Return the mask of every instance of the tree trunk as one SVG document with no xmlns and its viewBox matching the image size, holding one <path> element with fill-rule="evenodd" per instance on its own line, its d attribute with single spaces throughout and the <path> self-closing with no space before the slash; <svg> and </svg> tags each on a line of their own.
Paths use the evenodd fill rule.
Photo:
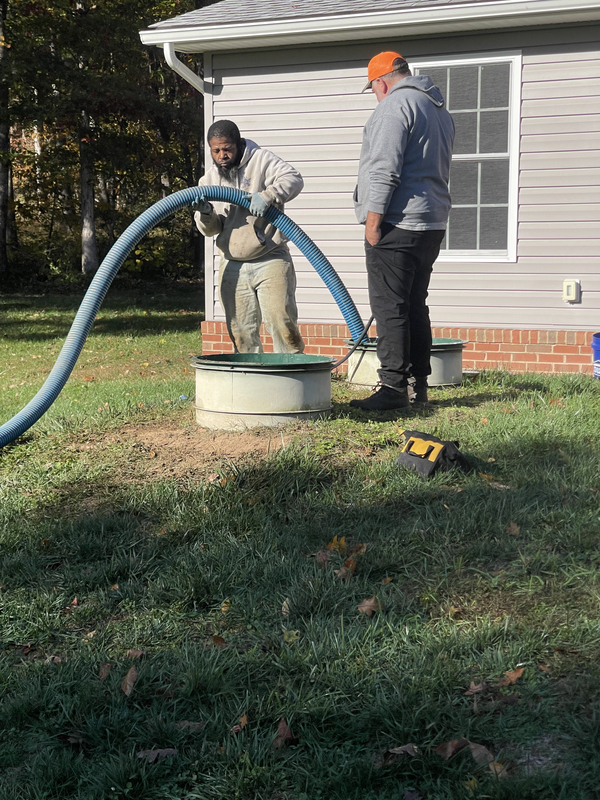
<svg viewBox="0 0 600 800">
<path fill-rule="evenodd" d="M 7 216 L 7 246 L 13 250 L 18 249 L 19 245 L 16 220 L 13 175 L 12 160 L 9 165 L 8 205 Z"/>
<path fill-rule="evenodd" d="M 5 42 L 5 22 L 8 10 L 8 0 L 0 0 L 0 275 L 5 274 L 8 270 L 7 237 L 9 190 L 10 156 L 9 111 L 9 86 L 6 76 L 6 62 L 7 50 Z"/>
<path fill-rule="evenodd" d="M 82 111 L 80 137 L 80 176 L 81 210 L 82 265 L 82 273 L 91 275 L 97 271 L 99 265 L 95 226 L 94 189 L 95 172 L 94 157 L 92 145 L 92 134 L 88 114 Z"/>
</svg>

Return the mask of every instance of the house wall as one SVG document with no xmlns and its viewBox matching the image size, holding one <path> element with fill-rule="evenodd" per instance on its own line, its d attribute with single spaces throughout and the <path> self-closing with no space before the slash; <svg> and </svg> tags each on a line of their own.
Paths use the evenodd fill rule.
<svg viewBox="0 0 600 800">
<path fill-rule="evenodd" d="M 324 251 L 348 288 L 363 319 L 369 316 L 361 227 L 355 221 L 352 202 L 363 125 L 375 105 L 373 93 L 362 94 L 367 61 L 376 52 L 387 49 L 400 50 L 406 58 L 510 52 L 522 54 L 522 93 L 519 171 L 518 238 L 516 262 L 443 261 L 436 263 L 430 294 L 431 323 L 438 328 L 552 330 L 590 331 L 600 329 L 600 277 L 598 250 L 600 240 L 600 26 L 592 26 L 445 37 L 334 46 L 215 54 L 206 58 L 206 76 L 214 87 L 206 99 L 206 125 L 219 118 L 234 119 L 245 136 L 272 150 L 298 168 L 305 180 L 305 190 L 285 210 Z M 297 299 L 302 323 L 339 323 L 343 319 L 329 293 L 307 260 L 292 246 L 298 277 Z M 211 241 L 207 241 L 207 264 L 214 263 L 214 284 L 207 280 L 207 319 L 224 320 L 215 289 L 218 264 Z M 563 278 L 580 278 L 583 291 L 581 304 L 567 305 L 562 299 Z"/>
</svg>

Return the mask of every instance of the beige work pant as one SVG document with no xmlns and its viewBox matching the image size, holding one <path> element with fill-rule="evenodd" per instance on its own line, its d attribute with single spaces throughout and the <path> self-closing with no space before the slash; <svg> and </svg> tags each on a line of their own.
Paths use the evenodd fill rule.
<svg viewBox="0 0 600 800">
<path fill-rule="evenodd" d="M 295 300 L 296 278 L 292 259 L 277 257 L 253 262 L 242 262 L 222 259 L 219 274 L 219 288 L 221 303 L 225 312 L 228 331 L 237 353 L 262 353 L 263 349 L 260 338 L 260 327 L 263 320 L 273 340 L 274 352 L 283 353 L 301 353 L 304 349 L 304 343 L 297 325 L 298 314 Z"/>
</svg>

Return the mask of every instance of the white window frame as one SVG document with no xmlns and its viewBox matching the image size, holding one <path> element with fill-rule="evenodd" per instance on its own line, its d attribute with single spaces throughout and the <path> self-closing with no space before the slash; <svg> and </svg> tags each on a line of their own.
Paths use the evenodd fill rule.
<svg viewBox="0 0 600 800">
<path fill-rule="evenodd" d="M 426 73 L 427 68 L 458 66 L 481 65 L 505 62 L 511 63 L 509 97 L 508 144 L 509 176 L 508 193 L 507 250 L 441 250 L 437 262 L 471 262 L 516 263 L 517 259 L 518 189 L 519 171 L 522 68 L 522 55 L 520 51 L 500 51 L 493 54 L 471 54 L 459 57 L 455 56 L 429 58 L 421 57 L 410 59 L 410 65 Z M 506 153 L 486 153 L 476 156 L 480 159 L 491 159 L 506 158 Z M 468 157 L 461 154 L 453 156 L 453 160 L 472 161 L 472 156 Z"/>
</svg>

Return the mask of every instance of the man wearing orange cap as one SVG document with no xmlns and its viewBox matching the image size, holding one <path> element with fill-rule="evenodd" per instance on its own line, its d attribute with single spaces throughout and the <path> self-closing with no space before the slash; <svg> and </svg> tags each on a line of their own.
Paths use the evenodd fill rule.
<svg viewBox="0 0 600 800">
<path fill-rule="evenodd" d="M 415 378 L 415 402 L 427 403 L 427 378 L 430 373 L 431 331 L 427 299 L 430 276 L 444 236 L 450 207 L 448 183 L 455 126 L 438 89 L 426 75 L 412 76 L 406 60 L 397 52 L 384 52 L 375 56 L 368 64 L 368 82 L 364 90 L 371 89 L 379 102 L 365 126 L 354 203 L 358 221 L 365 225 L 365 250 L 370 304 L 376 321 L 378 338 L 379 382 L 374 394 L 364 400 L 352 400 L 351 406 L 371 412 L 409 407 L 408 380 Z"/>
</svg>

